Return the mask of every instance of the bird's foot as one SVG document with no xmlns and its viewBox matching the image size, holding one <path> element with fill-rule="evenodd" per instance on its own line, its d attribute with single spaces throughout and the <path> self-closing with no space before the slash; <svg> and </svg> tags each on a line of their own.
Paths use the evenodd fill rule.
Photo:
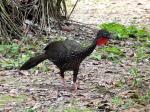
<svg viewBox="0 0 150 112">
<path fill-rule="evenodd" d="M 74 86 L 74 88 L 72 93 L 72 97 L 75 98 L 77 97 L 77 91 L 78 93 L 77 88 L 77 84 L 75 82 L 73 86 Z"/>
<path fill-rule="evenodd" d="M 77 83 L 75 83 L 73 84 L 74 88 L 73 93 L 76 94 L 77 93 L 77 89 L 78 87 Z"/>
</svg>

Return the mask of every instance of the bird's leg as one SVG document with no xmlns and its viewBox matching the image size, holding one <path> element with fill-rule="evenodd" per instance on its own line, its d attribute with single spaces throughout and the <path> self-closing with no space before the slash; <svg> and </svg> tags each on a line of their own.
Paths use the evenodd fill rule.
<svg viewBox="0 0 150 112">
<path fill-rule="evenodd" d="M 67 90 L 66 81 L 65 79 L 61 77 L 63 82 L 64 88 L 66 90 Z"/>
<path fill-rule="evenodd" d="M 62 81 L 63 81 L 64 89 L 67 90 L 66 81 L 64 77 L 64 71 L 61 71 L 60 74 Z"/>
<path fill-rule="evenodd" d="M 74 93 L 78 92 L 77 91 L 78 86 L 75 81 L 73 85 L 74 87 Z"/>
<path fill-rule="evenodd" d="M 73 81 L 74 85 L 73 83 L 74 89 L 74 93 L 78 92 L 77 91 L 77 89 L 78 87 L 76 82 L 78 73 L 78 69 L 76 69 L 75 71 L 74 69 L 73 77 Z"/>
</svg>

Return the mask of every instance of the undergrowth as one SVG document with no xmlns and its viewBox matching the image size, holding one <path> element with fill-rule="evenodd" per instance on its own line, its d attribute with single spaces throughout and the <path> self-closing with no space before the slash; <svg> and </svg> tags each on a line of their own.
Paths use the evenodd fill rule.
<svg viewBox="0 0 150 112">
<path fill-rule="evenodd" d="M 150 79 L 142 73 L 138 68 L 139 63 L 140 64 L 144 64 L 146 62 L 150 62 L 150 50 L 149 52 L 150 46 L 150 31 L 146 30 L 144 28 L 133 25 L 129 26 L 127 26 L 117 23 L 105 23 L 98 26 L 100 27 L 100 28 L 108 31 L 112 33 L 113 40 L 114 40 L 118 43 L 116 44 L 112 43 L 102 48 L 98 48 L 90 57 L 90 58 L 98 61 L 105 60 L 103 59 L 113 62 L 117 63 L 121 65 L 123 64 L 122 61 L 127 62 L 125 61 L 132 60 L 135 64 L 130 68 L 129 73 L 130 75 L 126 77 L 122 77 L 117 83 L 116 81 L 115 88 L 122 90 L 126 88 L 128 88 L 126 95 L 130 95 L 128 96 L 122 96 L 116 95 L 114 98 L 113 96 L 111 102 L 116 110 L 121 109 L 127 109 L 133 107 L 137 104 L 139 104 L 145 106 L 149 104 L 150 104 L 150 89 L 146 81 Z M 132 50 L 132 54 L 128 55 L 127 56 L 128 52 L 125 50 L 130 48 Z M 121 43 L 133 43 L 128 45 Z"/>
<path fill-rule="evenodd" d="M 140 62 L 146 59 L 149 60 L 150 60 L 150 55 L 149 51 L 150 45 L 150 32 L 146 30 L 145 30 L 144 26 L 143 28 L 133 25 L 129 26 L 127 26 L 117 23 L 105 23 L 100 25 L 99 24 L 99 28 L 104 29 L 112 33 L 112 36 L 114 40 L 119 41 L 118 44 L 113 44 L 113 43 L 103 47 L 104 48 L 97 49 L 97 51 L 93 53 L 90 57 L 91 59 L 98 60 L 98 61 L 102 59 L 106 59 L 110 60 L 114 62 L 119 62 L 123 58 L 127 58 L 126 56 L 126 52 L 124 52 L 128 46 L 122 45 L 121 44 L 124 40 L 124 42 L 129 41 L 136 43 L 132 45 L 131 48 L 135 48 L 133 49 L 135 53 L 134 57 L 136 62 Z"/>
<path fill-rule="evenodd" d="M 150 32 L 148 32 L 143 28 L 141 28 L 135 25 L 128 26 L 122 25 L 124 24 L 114 23 L 104 23 L 100 25 L 99 24 L 99 28 L 104 29 L 112 33 L 113 33 L 113 38 L 115 39 L 124 40 L 130 38 L 142 38 L 146 39 L 148 37 L 150 40 Z"/>
<path fill-rule="evenodd" d="M 137 64 L 129 70 L 129 74 L 128 79 L 124 81 L 122 80 L 118 81 L 115 86 L 117 88 L 123 88 L 127 87 L 131 89 L 132 91 L 135 90 L 137 91 L 131 96 L 127 99 L 125 99 L 121 97 L 116 95 L 116 96 L 112 98 L 111 103 L 117 108 L 122 107 L 120 108 L 126 109 L 132 107 L 135 103 L 139 104 L 144 105 L 150 104 L 150 92 L 149 87 L 146 92 L 139 89 L 144 87 L 144 86 L 147 79 L 140 71 L 137 67 L 136 65 L 143 62 L 149 62 L 150 60 L 150 33 L 143 28 L 138 27 L 134 25 L 128 26 L 123 25 L 118 23 L 105 23 L 98 26 L 101 28 L 110 31 L 113 35 L 113 39 L 118 42 L 117 44 L 111 43 L 107 46 L 105 46 L 101 48 L 97 48 L 97 50 L 91 54 L 90 58 L 98 61 L 105 60 L 121 64 L 123 59 L 124 60 L 126 61 L 131 58 L 133 59 L 131 60 Z M 0 46 L 0 52 L 1 56 L 0 63 L 0 68 L 3 70 L 17 69 L 26 61 L 37 53 L 40 53 L 48 41 L 47 39 L 28 40 L 28 38 L 23 36 L 22 41 L 23 42 L 18 42 L 12 41 L 12 43 L 2 43 Z M 46 72 L 50 70 L 50 69 L 49 65 L 47 61 L 45 61 L 33 69 L 33 71 L 38 69 L 38 70 Z M 90 110 L 74 108 L 68 108 L 64 110 L 66 111 L 64 112 L 91 112 Z M 126 49 L 129 48 L 133 50 L 133 54 L 129 56 L 128 57 Z M 121 42 L 129 42 L 127 41 L 134 43 L 129 46 L 123 45 L 122 46 Z M 35 110 L 31 108 L 30 108 L 26 110 L 28 111 L 26 112 L 35 112 Z M 58 40 L 62 40 L 60 39 L 55 39 Z"/>
<path fill-rule="evenodd" d="M 36 55 L 41 53 L 42 51 L 41 47 L 45 48 L 43 47 L 45 46 L 41 46 L 45 43 L 45 40 L 41 40 L 39 39 L 36 43 L 34 39 L 30 39 L 27 37 L 22 37 L 22 41 L 12 41 L 11 43 L 3 42 L 0 46 L 0 53 L 2 58 L 0 60 L 0 66 L 1 70 L 8 70 L 15 69 L 19 69 L 20 66 L 31 57 L 35 56 Z M 47 61 L 46 61 L 42 63 L 41 64 L 33 69 L 33 71 L 37 69 L 39 69 L 45 72 L 46 71 L 50 70 L 50 69 L 47 63 L 49 62 Z M 46 65 L 41 67 L 40 65 L 42 65 L 43 63 Z"/>
</svg>

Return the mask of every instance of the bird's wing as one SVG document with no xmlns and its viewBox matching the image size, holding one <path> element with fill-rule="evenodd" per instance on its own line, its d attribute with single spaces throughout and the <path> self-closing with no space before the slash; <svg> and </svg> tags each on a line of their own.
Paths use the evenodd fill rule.
<svg viewBox="0 0 150 112">
<path fill-rule="evenodd" d="M 48 57 L 54 61 L 60 61 L 60 60 L 64 62 L 66 62 L 70 60 L 70 59 L 74 54 L 75 53 L 81 50 L 82 47 L 81 46 L 78 42 L 71 40 L 67 40 L 63 41 L 58 41 L 52 42 L 49 44 L 44 48 L 45 52 L 48 56 Z"/>
</svg>

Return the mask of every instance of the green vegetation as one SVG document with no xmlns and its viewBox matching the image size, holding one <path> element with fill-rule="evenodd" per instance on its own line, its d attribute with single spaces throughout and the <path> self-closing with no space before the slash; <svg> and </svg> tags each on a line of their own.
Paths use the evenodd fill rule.
<svg viewBox="0 0 150 112">
<path fill-rule="evenodd" d="M 98 26 L 102 29 L 104 29 L 113 33 L 113 37 L 116 39 L 121 39 L 119 40 L 130 38 L 130 37 L 135 38 L 143 38 L 150 37 L 150 33 L 144 30 L 144 28 L 140 28 L 134 25 L 128 26 L 128 27 L 124 25 L 117 23 L 105 23 Z"/>
<path fill-rule="evenodd" d="M 33 41 L 35 40 L 24 40 L 28 37 L 24 38 L 23 39 L 24 43 L 19 43 L 19 44 L 15 42 L 9 43 L 2 43 L 0 46 L 0 54 L 1 54 L 3 58 L 0 59 L 0 67 L 3 71 L 4 68 L 6 70 L 17 69 L 26 61 L 31 57 L 37 54 L 34 53 L 40 53 L 42 49 L 40 48 L 42 47 L 44 47 L 40 45 L 46 41 L 48 40 L 39 40 L 36 42 Z M 38 68 L 39 69 L 45 72 L 46 72 L 51 69 L 49 69 L 48 61 L 46 61 L 42 63 L 38 66 L 33 69 L 33 71 Z M 34 44 L 29 44 L 32 42 L 34 42 Z M 43 64 L 46 66 L 39 66 Z"/>
<path fill-rule="evenodd" d="M 116 96 L 117 97 L 113 97 L 111 103 L 112 101 L 112 104 L 116 105 L 114 106 L 119 106 L 123 104 L 123 101 L 120 97 Z"/>
<path fill-rule="evenodd" d="M 146 76 L 145 77 L 137 66 L 139 63 L 146 62 L 150 61 L 150 35 L 148 31 L 143 28 L 138 27 L 134 25 L 128 26 L 123 25 L 118 23 L 105 23 L 101 25 L 99 27 L 107 30 L 113 33 L 114 41 L 118 41 L 119 38 L 119 43 L 115 44 L 113 42 L 108 45 L 101 48 L 97 48 L 97 50 L 91 54 L 90 58 L 94 60 L 100 61 L 101 60 L 108 60 L 112 62 L 116 62 L 118 64 L 124 64 L 122 60 L 126 61 L 132 59 L 132 62 L 136 63 L 134 64 L 136 65 L 131 65 L 128 76 L 127 77 L 123 77 L 115 84 L 115 88 L 120 89 L 129 88 L 131 92 L 132 95 L 127 98 L 125 98 L 121 96 L 117 96 L 117 95 L 111 99 L 111 103 L 117 108 L 127 109 L 131 107 L 135 104 L 139 104 L 144 105 L 150 104 L 150 91 L 148 87 L 146 91 L 141 90 L 142 88 L 146 88 L 147 79 L 150 80 Z M 5 43 L 3 42 L 0 46 L 0 53 L 2 58 L 0 60 L 0 69 L 4 70 L 17 69 L 27 60 L 31 57 L 37 54 L 34 53 L 40 53 L 42 49 L 45 45 L 43 44 L 48 43 L 48 39 L 46 38 L 40 39 L 38 38 L 30 39 L 27 37 L 22 37 L 22 40 L 17 42 L 14 41 L 10 43 Z M 18 102 L 20 102 L 27 98 L 26 97 L 21 95 L 16 97 L 12 97 L 7 95 L 2 96 L 1 94 L 0 99 L 2 99 L 0 102 L 0 107 L 2 107 L 9 102 L 13 101 Z M 64 112 L 93 112 L 92 110 L 85 108 L 81 108 L 77 106 L 76 105 L 76 101 L 71 101 L 71 106 L 64 109 Z M 48 61 L 44 61 L 43 63 L 32 69 L 32 71 L 39 70 L 43 72 L 47 72 L 51 69 L 50 68 Z M 0 84 L 6 83 L 9 82 L 13 82 L 11 81 L 15 79 L 0 80 Z M 36 110 L 32 108 L 29 108 L 24 111 L 27 112 L 36 112 Z M 124 44 L 120 44 L 121 42 L 125 42 L 129 40 L 132 44 L 128 46 L 128 45 Z M 98 88 L 100 94 L 102 94 L 105 89 L 101 88 L 99 84 Z M 133 53 L 130 56 L 126 54 L 129 52 L 125 50 L 127 49 L 131 49 Z M 64 38 L 62 37 L 56 37 L 55 40 L 64 40 Z M 48 112 L 55 112 L 53 108 L 48 110 L 50 111 Z M 86 44 L 83 43 L 83 46 L 86 46 Z"/>
<path fill-rule="evenodd" d="M 115 87 L 122 88 L 124 88 L 125 84 L 126 85 L 124 80 L 120 79 L 120 80 L 116 82 Z"/>
<path fill-rule="evenodd" d="M 115 84 L 115 87 L 119 87 L 119 88 L 121 87 L 122 89 L 127 87 L 131 89 L 130 90 L 129 94 L 125 93 L 128 95 L 126 99 L 126 96 L 122 95 L 123 96 L 117 96 L 113 97 L 111 101 L 115 106 L 117 108 L 127 109 L 134 106 L 136 104 L 144 105 L 144 106 L 148 104 L 150 104 L 150 91 L 148 87 L 146 87 L 146 84 L 145 77 L 143 77 L 139 70 L 140 69 L 138 69 L 134 67 L 135 68 L 131 68 L 129 72 L 130 72 L 131 77 L 129 76 L 130 78 L 128 80 L 124 81 L 121 80 L 116 83 L 118 84 Z M 145 89 L 142 89 L 143 87 L 144 84 Z M 129 81 L 130 83 L 127 82 Z"/>
<path fill-rule="evenodd" d="M 120 39 L 124 39 L 128 38 L 128 32 L 125 26 L 121 24 L 115 23 L 103 23 L 105 24 L 101 24 L 99 27 L 108 31 L 112 32 L 114 34 L 113 37 Z"/>
<path fill-rule="evenodd" d="M 0 108 L 4 107 L 7 103 L 15 102 L 19 103 L 23 101 L 28 97 L 24 95 L 15 96 L 13 97 L 14 96 L 4 95 L 0 95 Z"/>
<path fill-rule="evenodd" d="M 145 105 L 150 104 L 150 90 L 144 95 L 138 95 L 138 99 L 135 99 L 135 101 L 136 101 L 140 104 Z"/>
<path fill-rule="evenodd" d="M 42 46 L 41 45 L 48 41 L 46 38 L 44 40 L 36 39 L 38 41 L 32 40 L 31 41 L 27 38 L 29 37 L 22 37 L 23 44 L 21 47 L 21 43 L 19 44 L 15 42 L 13 42 L 8 44 L 2 43 L 0 46 L 0 52 L 4 58 L 3 57 L 0 61 L 0 65 L 1 69 L 16 69 L 27 60 L 32 56 L 35 55 L 33 51 L 40 52 Z M 135 50 L 135 60 L 138 62 L 142 61 L 145 59 L 150 59 L 149 49 L 150 47 L 150 36 L 148 32 L 143 29 L 145 28 L 140 28 L 133 25 L 127 27 L 121 24 L 117 23 L 106 23 L 99 25 L 99 27 L 107 30 L 113 33 L 113 37 L 114 37 L 117 39 L 128 39 L 130 37 L 135 37 L 135 38 L 137 42 L 141 41 L 140 45 L 133 45 L 133 47 Z M 126 58 L 126 56 L 124 52 L 125 46 L 119 47 L 121 46 L 109 44 L 111 45 L 109 45 L 99 49 L 90 56 L 90 58 L 96 60 L 107 59 L 115 62 L 119 62 L 122 58 Z M 48 64 L 49 63 L 45 61 L 44 64 L 48 65 L 47 66 L 39 67 L 35 67 L 38 68 L 41 70 L 45 71 L 49 70 Z M 54 40 L 64 40 L 64 38 L 62 37 L 58 37 Z M 34 41 L 34 45 L 33 43 Z"/>
<path fill-rule="evenodd" d="M 148 53 L 150 48 L 150 47 L 145 46 L 144 44 L 148 43 L 146 42 L 141 46 L 137 46 L 136 49 L 136 54 L 135 58 L 137 62 L 139 62 L 145 59 L 150 60 L 150 53 Z"/>
<path fill-rule="evenodd" d="M 134 103 L 133 99 L 128 98 L 130 99 L 124 99 L 120 97 L 116 96 L 117 97 L 113 97 L 111 101 L 113 105 L 117 108 L 119 108 L 119 107 L 123 109 L 127 109 L 134 106 L 135 102 Z"/>
<path fill-rule="evenodd" d="M 108 47 L 110 46 L 106 47 L 103 49 L 106 53 L 107 51 L 108 56 L 107 54 L 108 58 L 109 59 L 113 61 L 117 59 L 117 60 L 122 56 L 124 56 L 123 51 L 122 52 L 121 48 L 113 46 Z"/>
<path fill-rule="evenodd" d="M 125 40 L 135 41 L 136 43 L 131 46 L 135 52 L 134 58 L 136 62 L 140 62 L 146 59 L 146 60 L 150 60 L 150 55 L 149 51 L 150 47 L 150 32 L 146 31 L 144 27 L 142 28 L 135 26 L 136 25 L 127 26 L 117 23 L 105 23 L 100 25 L 99 24 L 99 28 L 104 29 L 112 33 L 112 37 L 116 40 L 122 40 L 127 41 Z M 122 46 L 118 44 L 117 45 L 109 44 L 109 45 L 102 47 L 104 48 L 97 49 L 97 51 L 93 53 L 90 57 L 91 59 L 98 60 L 98 61 L 102 59 L 107 59 L 115 62 L 119 62 L 122 58 L 127 58 L 127 57 L 124 51 L 126 50 L 126 46 Z M 120 42 L 121 44 L 121 41 Z"/>
<path fill-rule="evenodd" d="M 140 74 L 138 69 L 136 68 L 131 68 L 130 73 L 132 77 L 133 81 L 132 82 L 132 87 L 137 87 L 141 84 L 142 78 Z"/>
<path fill-rule="evenodd" d="M 29 50 L 30 49 L 26 49 L 28 52 L 26 55 L 21 55 L 20 52 L 21 48 L 20 45 L 16 44 L 17 43 L 14 43 L 10 44 L 4 44 L 0 45 L 0 53 L 6 58 L 4 58 L 0 60 L 0 66 L 1 68 L 10 69 L 14 69 L 19 67 L 22 62 L 27 60 L 31 55 L 33 53 L 29 52 Z"/>
<path fill-rule="evenodd" d="M 27 112 L 37 112 L 36 109 L 34 109 L 30 107 L 31 108 L 28 108 L 24 111 Z"/>
<path fill-rule="evenodd" d="M 124 54 L 121 47 L 119 47 L 112 45 L 108 45 L 110 46 L 106 46 L 102 48 L 98 49 L 97 50 L 97 51 L 93 53 L 90 57 L 92 59 L 96 60 L 107 59 L 112 61 L 116 61 L 120 59 L 122 57 L 124 57 Z"/>
<path fill-rule="evenodd" d="M 98 61 L 102 59 L 102 57 L 100 53 L 96 52 L 95 52 L 91 54 L 90 58 L 94 60 L 97 60 Z"/>
<path fill-rule="evenodd" d="M 122 105 L 123 109 L 127 109 L 134 106 L 135 102 L 131 99 L 129 99 Z"/>
<path fill-rule="evenodd" d="M 146 105 L 150 103 L 150 91 L 148 86 L 147 85 L 147 81 L 145 80 L 149 79 L 145 76 L 143 76 L 142 72 L 137 68 L 139 63 L 143 63 L 145 61 L 150 61 L 150 51 L 149 53 L 150 45 L 150 31 L 146 30 L 146 28 L 138 27 L 134 25 L 128 26 L 123 25 L 118 23 L 105 23 L 98 26 L 103 29 L 104 29 L 113 33 L 113 36 L 116 42 L 118 40 L 123 40 L 124 42 L 129 41 L 133 43 L 129 46 L 123 46 L 119 44 L 114 45 L 110 44 L 109 45 L 99 49 L 97 49 L 96 53 L 95 51 L 91 57 L 93 59 L 97 60 L 106 59 L 110 60 L 114 62 L 121 62 L 122 59 L 126 61 L 127 60 L 131 58 L 132 58 L 132 62 L 136 63 L 134 64 L 129 71 L 130 75 L 127 77 L 126 78 L 124 77 L 117 82 L 116 81 L 115 87 L 120 89 L 129 88 L 130 88 L 130 91 L 133 91 L 132 95 L 125 99 L 124 96 L 116 96 L 112 98 L 111 103 L 114 104 L 115 108 L 118 108 L 127 109 L 134 106 L 136 104 Z M 131 48 L 133 53 L 130 56 L 126 55 L 126 51 L 125 53 L 124 51 L 129 48 Z M 142 89 L 143 87 L 148 89 Z"/>
</svg>

